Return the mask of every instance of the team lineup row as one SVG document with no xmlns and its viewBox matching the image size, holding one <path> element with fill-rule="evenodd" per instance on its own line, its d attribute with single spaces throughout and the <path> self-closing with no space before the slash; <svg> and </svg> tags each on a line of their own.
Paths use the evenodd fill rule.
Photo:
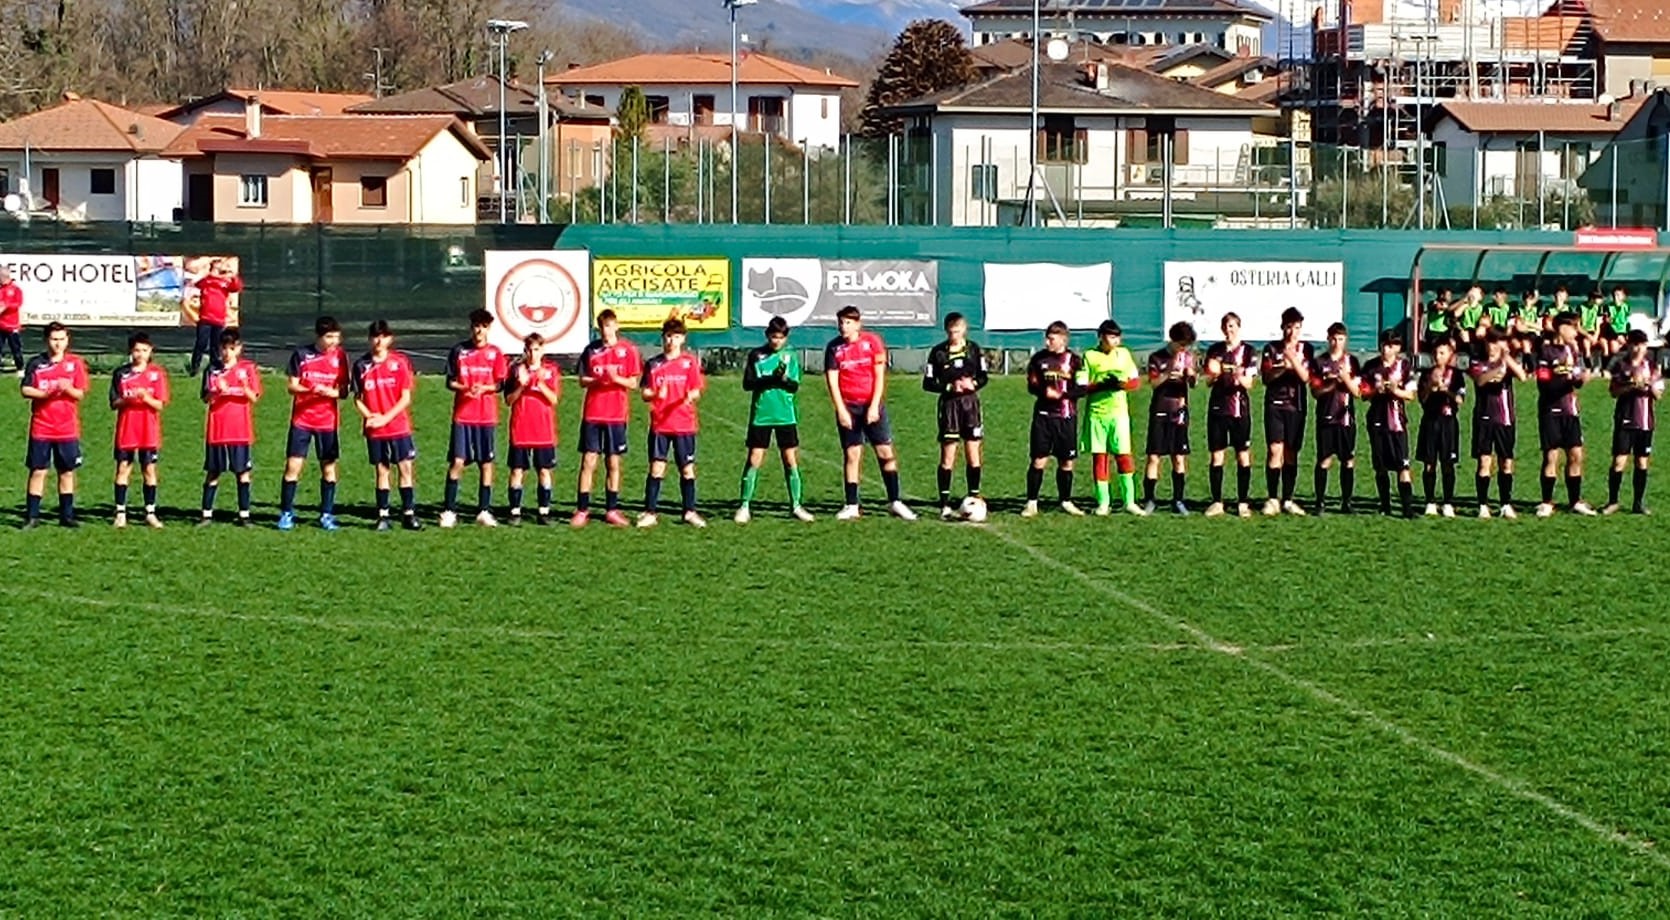
<svg viewBox="0 0 1670 920">
<path fill-rule="evenodd" d="M 1053 323 L 1025 371 L 1033 405 L 1024 517 L 1037 515 L 1045 472 L 1054 461 L 1058 503 L 1064 514 L 1083 516 L 1073 499 L 1074 467 L 1081 452 L 1092 455 L 1097 514 L 1152 514 L 1161 467 L 1170 467 L 1173 511 L 1185 515 L 1191 389 L 1206 382 L 1212 516 L 1225 515 L 1224 474 L 1230 454 L 1237 461 L 1235 512 L 1251 517 L 1251 391 L 1261 384 L 1267 458 L 1265 515 L 1308 514 L 1293 498 L 1311 402 L 1317 415 L 1314 515 L 1325 511 L 1332 468 L 1340 467 L 1340 511 L 1353 511 L 1358 401 L 1363 400 L 1381 513 L 1391 514 L 1394 482 L 1403 516 L 1414 516 L 1408 402 L 1423 406 L 1413 458 L 1422 463 L 1427 515 L 1455 516 L 1455 473 L 1461 456 L 1459 414 L 1474 383 L 1472 425 L 1479 517 L 1492 517 L 1491 475 L 1499 488 L 1495 514 L 1513 518 L 1514 382 L 1536 378 L 1543 467 L 1538 517 L 1555 513 L 1554 494 L 1564 457 L 1568 508 L 1579 515 L 1597 513 L 1582 497 L 1583 437 L 1578 392 L 1594 376 L 1584 364 L 1578 316 L 1560 312 L 1523 363 L 1506 331 L 1487 327 L 1467 369 L 1457 365 L 1458 342 L 1441 337 L 1430 369 L 1417 371 L 1394 332 L 1380 336 L 1378 354 L 1362 364 L 1350 353 L 1346 326 L 1330 325 L 1321 353 L 1303 339 L 1303 316 L 1290 308 L 1282 317 L 1283 338 L 1258 351 L 1240 339 L 1239 317 L 1224 316 L 1221 339 L 1200 355 L 1191 325 L 1174 324 L 1164 345 L 1139 368 L 1114 321 L 1103 322 L 1092 350 L 1073 352 L 1065 324 Z M 418 530 L 411 408 L 416 375 L 385 321 L 370 325 L 368 351 L 351 363 L 341 347 L 341 327 L 327 316 L 316 323 L 316 341 L 293 352 L 286 375 L 292 405 L 277 527 L 294 529 L 299 478 L 311 453 L 321 467 L 319 526 L 334 531 L 341 402 L 351 400 L 359 416 L 375 478 L 378 530 L 393 529 L 392 495 L 398 487 L 402 527 Z M 620 499 L 631 399 L 635 392 L 649 407 L 649 467 L 639 528 L 659 523 L 662 486 L 670 465 L 679 477 L 683 521 L 705 527 L 696 503 L 697 406 L 707 386 L 699 358 L 685 348 L 685 327 L 674 319 L 663 325 L 661 352 L 644 362 L 608 310 L 573 370 L 583 391 L 574 528 L 588 525 L 599 465 L 605 481 L 604 521 L 629 527 Z M 516 360 L 489 342 L 492 317 L 480 309 L 470 314 L 471 338 L 451 348 L 445 366 L 453 410 L 441 527 L 457 526 L 463 471 L 478 467 L 477 524 L 496 527 L 492 499 L 501 399 L 509 414 L 509 520 L 521 523 L 527 473 L 535 474 L 537 524 L 551 523 L 562 371 L 533 334 Z M 916 519 L 903 497 L 885 402 L 888 349 L 848 306 L 824 355 L 825 379 L 844 454 L 842 521 L 860 517 L 859 484 L 865 445 L 875 453 L 893 516 Z M 55 323 L 45 329 L 46 351 L 26 364 L 20 392 L 31 402 L 25 527 L 39 526 L 48 474 L 58 473 L 59 523 L 75 527 L 75 473 L 81 464 L 80 405 L 90 388 L 86 362 L 69 351 L 69 330 Z M 946 318 L 946 340 L 931 350 L 921 384 L 938 398 L 940 516 L 983 521 L 981 391 L 989 381 L 986 362 L 960 314 Z M 809 522 L 798 463 L 801 368 L 785 322 L 775 318 L 746 360 L 742 385 L 750 395 L 746 461 L 735 521 L 748 523 L 763 461 L 774 443 L 782 459 L 792 516 Z M 260 373 L 231 328 L 201 378 L 200 395 L 207 406 L 201 524 L 212 523 L 220 477 L 230 472 L 237 482 L 237 524 L 250 523 L 254 403 L 263 397 Z M 115 413 L 115 525 L 127 526 L 131 473 L 140 469 L 146 525 L 161 527 L 156 501 L 162 413 L 170 398 L 168 379 L 144 333 L 130 337 L 130 361 L 112 374 L 108 400 Z M 1633 511 L 1644 513 L 1656 407 L 1665 385 L 1641 331 L 1630 331 L 1606 373 L 1616 408 L 1607 512 L 1617 511 L 1623 475 L 1633 465 Z M 1142 497 L 1138 499 L 1129 397 L 1147 378 L 1151 391 Z M 954 502 L 951 484 L 960 449 L 967 479 L 967 497 Z"/>
</svg>

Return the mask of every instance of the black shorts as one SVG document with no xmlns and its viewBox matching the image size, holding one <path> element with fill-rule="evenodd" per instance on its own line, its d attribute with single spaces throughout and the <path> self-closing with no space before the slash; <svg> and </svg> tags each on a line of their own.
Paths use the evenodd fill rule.
<svg viewBox="0 0 1670 920">
<path fill-rule="evenodd" d="M 1209 451 L 1215 452 L 1232 449 L 1238 452 L 1250 449 L 1252 438 L 1252 429 L 1250 415 L 1244 415 L 1237 417 L 1209 413 L 1207 421 L 1207 435 Z"/>
<path fill-rule="evenodd" d="M 1488 456 L 1494 456 L 1501 460 L 1513 460 L 1516 449 L 1516 426 L 1503 425 L 1481 420 L 1475 418 L 1472 430 L 1472 439 L 1473 457 L 1476 459 Z"/>
<path fill-rule="evenodd" d="M 213 477 L 228 472 L 239 475 L 249 473 L 253 468 L 251 445 L 206 445 L 205 449 L 204 472 Z"/>
<path fill-rule="evenodd" d="M 751 450 L 765 450 L 771 447 L 774 438 L 779 449 L 789 449 L 798 448 L 799 444 L 798 426 L 793 424 L 783 425 L 759 425 L 749 424 L 746 436 L 746 447 Z"/>
<path fill-rule="evenodd" d="M 979 441 L 983 440 L 982 408 L 978 395 L 965 394 L 954 397 L 941 399 L 938 404 L 938 427 L 939 439 L 943 443 Z"/>
<path fill-rule="evenodd" d="M 142 467 L 158 464 L 161 450 L 155 448 L 141 449 L 128 449 L 116 448 L 113 454 L 114 462 L 136 464 Z"/>
<path fill-rule="evenodd" d="M 618 456 L 628 453 L 627 432 L 627 425 L 622 423 L 588 422 L 582 421 L 578 443 L 581 454 L 599 454 L 607 456 Z"/>
<path fill-rule="evenodd" d="M 1423 417 L 1418 434 L 1416 453 L 1419 462 L 1429 465 L 1458 463 L 1459 458 L 1459 420 L 1453 416 L 1432 415 Z"/>
<path fill-rule="evenodd" d="M 451 429 L 448 460 L 452 462 L 462 461 L 467 464 L 485 464 L 494 462 L 496 455 L 496 439 L 497 427 L 493 425 L 481 425 L 465 424 L 454 422 Z"/>
<path fill-rule="evenodd" d="M 340 444 L 338 431 L 315 431 L 291 426 L 288 431 L 286 454 L 287 459 L 306 459 L 311 446 L 320 464 L 336 463 L 340 457 Z"/>
<path fill-rule="evenodd" d="M 553 446 L 531 447 L 512 446 L 509 451 L 509 465 L 511 470 L 553 470 L 557 464 L 557 449 Z"/>
<path fill-rule="evenodd" d="M 1146 436 L 1146 455 L 1151 456 L 1175 456 L 1188 455 L 1190 451 L 1189 429 L 1186 412 L 1175 416 L 1162 413 L 1151 413 Z"/>
<path fill-rule="evenodd" d="M 1076 419 L 1047 416 L 1033 416 L 1030 433 L 1030 458 L 1035 459 L 1054 457 L 1057 461 L 1073 460 L 1078 454 L 1079 440 Z"/>
<path fill-rule="evenodd" d="M 54 468 L 60 474 L 72 472 L 81 466 L 83 458 L 79 439 L 63 440 L 40 440 L 31 438 L 28 442 L 26 453 L 26 467 L 32 472 Z"/>
<path fill-rule="evenodd" d="M 1283 444 L 1289 447 L 1289 456 L 1296 456 L 1303 445 L 1307 414 L 1302 408 L 1283 406 L 1266 406 L 1264 413 L 1264 422 L 1267 444 Z"/>
<path fill-rule="evenodd" d="M 367 443 L 369 462 L 374 466 L 394 466 L 402 462 L 416 460 L 417 454 L 414 439 L 410 436 L 391 438 L 367 438 Z"/>
<path fill-rule="evenodd" d="M 1318 460 L 1336 457 L 1343 461 L 1350 461 L 1354 459 L 1357 434 L 1356 425 L 1339 425 L 1319 423 L 1317 433 Z"/>
<path fill-rule="evenodd" d="M 1400 472 L 1411 468 L 1408 438 L 1407 431 L 1394 431 L 1387 429 L 1376 429 L 1370 428 L 1369 433 L 1372 466 L 1376 472 Z"/>
<path fill-rule="evenodd" d="M 1633 456 L 1637 458 L 1648 458 L 1652 455 L 1654 431 L 1650 429 L 1646 430 L 1627 428 L 1621 425 L 1615 425 L 1613 434 L 1612 453 L 1614 457 Z"/>
<path fill-rule="evenodd" d="M 1542 451 L 1569 450 L 1582 447 L 1584 443 L 1581 421 L 1578 417 L 1567 415 L 1552 415 L 1545 413 L 1539 413 L 1539 434 Z"/>
<path fill-rule="evenodd" d="M 848 428 L 837 425 L 842 449 L 849 449 L 862 446 L 867 443 L 873 446 L 889 446 L 893 441 L 889 420 L 885 406 L 879 407 L 877 421 L 873 423 L 867 422 L 868 403 L 848 403 L 846 407 L 853 423 L 853 427 Z"/>
<path fill-rule="evenodd" d="M 696 463 L 696 434 L 664 434 L 651 431 L 648 440 L 648 449 L 649 459 L 653 462 L 665 462 L 671 457 L 677 467 L 682 468 Z"/>
</svg>

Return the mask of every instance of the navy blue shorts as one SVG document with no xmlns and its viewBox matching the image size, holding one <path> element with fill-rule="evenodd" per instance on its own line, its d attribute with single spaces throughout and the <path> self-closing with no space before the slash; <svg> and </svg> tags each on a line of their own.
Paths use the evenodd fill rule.
<svg viewBox="0 0 1670 920">
<path fill-rule="evenodd" d="M 417 450 L 412 436 L 392 438 L 367 438 L 369 462 L 374 466 L 394 466 L 401 462 L 415 460 L 417 456 Z"/>
<path fill-rule="evenodd" d="M 158 449 L 119 449 L 114 450 L 114 460 L 118 463 L 128 463 L 143 466 L 155 465 L 159 459 L 160 453 Z"/>
<path fill-rule="evenodd" d="M 493 425 L 473 425 L 454 422 L 451 427 L 450 444 L 448 458 L 450 462 L 462 461 L 468 464 L 483 464 L 495 462 L 496 454 L 496 439 L 497 427 Z"/>
<path fill-rule="evenodd" d="M 866 442 L 873 446 L 882 446 L 891 445 L 893 441 L 889 419 L 884 405 L 879 409 L 877 422 L 867 423 L 868 405 L 861 403 L 849 403 L 846 407 L 852 418 L 853 428 L 838 427 L 842 448 L 846 449 L 863 446 Z"/>
<path fill-rule="evenodd" d="M 82 463 L 82 453 L 79 439 L 46 441 L 31 438 L 28 442 L 26 458 L 26 466 L 31 472 L 55 468 L 59 474 L 75 471 Z"/>
<path fill-rule="evenodd" d="M 696 462 L 696 434 L 681 434 L 675 435 L 652 432 L 649 437 L 648 450 L 651 462 L 663 462 L 672 457 L 679 469 Z"/>
<path fill-rule="evenodd" d="M 555 447 L 521 447 L 511 446 L 509 453 L 509 465 L 512 470 L 551 470 L 557 466 L 557 452 Z"/>
<path fill-rule="evenodd" d="M 338 431 L 317 431 L 291 426 L 288 433 L 286 457 L 292 459 L 305 459 L 308 455 L 311 446 L 321 464 L 336 463 L 340 457 L 340 443 Z"/>
<path fill-rule="evenodd" d="M 623 423 L 582 422 L 580 430 L 579 451 L 583 454 L 601 454 L 609 456 L 625 455 L 628 451 L 627 434 L 627 425 Z"/>
<path fill-rule="evenodd" d="M 253 467 L 251 445 L 206 445 L 205 450 L 204 471 L 211 476 L 217 476 L 225 472 L 229 472 L 240 475 L 250 472 Z"/>
</svg>

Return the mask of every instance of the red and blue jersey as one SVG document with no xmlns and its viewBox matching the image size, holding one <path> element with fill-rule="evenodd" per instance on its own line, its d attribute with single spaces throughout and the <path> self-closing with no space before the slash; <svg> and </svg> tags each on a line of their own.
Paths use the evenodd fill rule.
<svg viewBox="0 0 1670 920">
<path fill-rule="evenodd" d="M 414 389 L 415 380 L 410 359 L 399 351 L 391 351 L 379 361 L 372 354 L 365 354 L 355 362 L 351 374 L 351 386 L 358 399 L 372 414 L 381 415 L 391 411 L 399 402 L 403 395 Z M 409 406 L 381 428 L 364 427 L 366 437 L 376 440 L 388 440 L 411 436 L 413 430 Z"/>
<path fill-rule="evenodd" d="M 262 388 L 259 370 L 252 360 L 241 359 L 228 366 L 217 362 L 206 369 L 202 380 L 202 397 L 208 405 L 205 430 L 206 444 L 218 446 L 246 446 L 254 443 L 253 404 L 262 395 Z"/>
<path fill-rule="evenodd" d="M 698 432 L 698 413 L 691 396 L 706 388 L 700 359 L 688 352 L 675 357 L 657 355 L 647 363 L 644 376 L 644 387 L 654 392 L 649 405 L 651 432 L 668 435 L 690 435 Z"/>
<path fill-rule="evenodd" d="M 348 389 L 349 371 L 346 354 L 339 348 L 322 351 L 311 344 L 297 349 L 292 353 L 287 372 L 290 378 L 308 388 L 307 392 L 293 394 L 291 427 L 314 432 L 335 432 L 339 425 L 339 401 Z M 334 389 L 339 395 L 333 398 L 317 391 L 323 388 Z"/>
<path fill-rule="evenodd" d="M 887 349 L 882 339 L 871 331 L 861 331 L 856 339 L 850 342 L 839 336 L 829 342 L 825 351 L 824 370 L 838 372 L 838 390 L 842 401 L 848 404 L 868 404 L 874 397 L 879 377 L 884 371 L 887 359 Z"/>
<path fill-rule="evenodd" d="M 80 436 L 79 401 L 66 393 L 67 389 L 73 388 L 84 393 L 90 384 L 85 361 L 75 354 L 67 353 L 55 362 L 46 354 L 37 355 L 26 366 L 22 385 L 45 391 L 45 395 L 31 400 L 30 438 L 34 440 L 59 441 L 77 440 Z"/>
<path fill-rule="evenodd" d="M 638 350 L 629 342 L 619 339 L 612 346 L 597 339 L 589 344 L 579 357 L 576 370 L 577 376 L 594 380 L 586 388 L 582 406 L 582 420 L 589 423 L 624 424 L 629 421 L 631 386 L 619 386 L 604 379 L 610 373 L 636 382 L 642 376 L 643 368 Z"/>
<path fill-rule="evenodd" d="M 538 367 L 531 367 L 524 362 L 514 364 L 503 386 L 509 402 L 510 445 L 517 448 L 549 448 L 557 445 L 556 401 L 540 390 L 540 385 L 560 396 L 561 380 L 561 369 L 554 359 L 544 358 Z"/>
<path fill-rule="evenodd" d="M 236 275 L 228 276 L 209 274 L 195 282 L 199 293 L 199 322 L 214 325 L 225 325 L 229 316 L 228 303 L 229 295 L 240 292 L 243 288 L 242 279 Z"/>
<path fill-rule="evenodd" d="M 145 395 L 167 404 L 170 399 L 169 376 L 160 364 L 150 363 L 143 369 L 137 369 L 131 363 L 118 368 L 112 375 L 109 396 L 110 405 L 116 412 L 115 449 L 124 451 L 157 450 L 161 447 L 161 412 L 140 400 Z"/>
<path fill-rule="evenodd" d="M 498 406 L 497 395 L 507 375 L 508 365 L 505 355 L 498 347 L 490 344 L 478 347 L 471 342 L 463 342 L 453 346 L 446 360 L 446 378 L 449 384 L 463 384 L 466 388 L 478 386 L 485 388 L 482 395 L 472 395 L 466 391 L 454 391 L 453 423 L 468 425 L 495 425 L 498 420 Z"/>
</svg>

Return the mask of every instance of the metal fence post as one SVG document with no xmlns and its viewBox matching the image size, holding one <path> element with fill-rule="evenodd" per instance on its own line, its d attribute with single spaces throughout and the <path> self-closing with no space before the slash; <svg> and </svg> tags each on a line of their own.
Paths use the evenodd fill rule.
<svg viewBox="0 0 1670 920">
<path fill-rule="evenodd" d="M 763 173 L 763 223 L 767 225 L 771 224 L 772 195 L 771 180 L 771 159 L 770 155 L 771 141 L 771 135 L 762 135 Z"/>
<path fill-rule="evenodd" d="M 843 225 L 850 225 L 852 221 L 852 158 L 853 154 L 852 137 L 849 133 L 843 139 L 845 147 L 845 154 L 843 158 L 844 177 L 843 182 Z"/>
</svg>

